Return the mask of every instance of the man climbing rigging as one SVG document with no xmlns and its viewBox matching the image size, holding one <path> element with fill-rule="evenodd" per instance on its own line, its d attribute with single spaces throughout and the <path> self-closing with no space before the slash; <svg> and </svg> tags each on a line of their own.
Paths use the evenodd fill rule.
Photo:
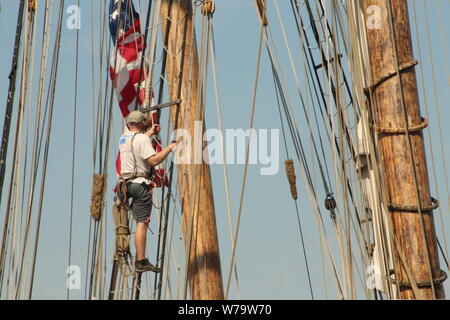
<svg viewBox="0 0 450 320">
<path fill-rule="evenodd" d="M 152 172 L 154 167 L 162 163 L 174 149 L 178 143 L 172 143 L 161 151 L 157 153 L 152 145 L 151 137 L 158 134 L 160 127 L 158 124 L 153 124 L 150 129 L 147 129 L 145 115 L 140 111 L 132 111 L 126 119 L 128 131 L 123 134 L 120 139 L 120 158 L 121 174 L 120 178 L 124 180 L 126 185 L 126 199 L 132 198 L 131 207 L 133 217 L 136 221 L 136 231 L 135 235 L 136 257 L 135 268 L 136 272 L 145 272 L 147 271 L 160 272 L 160 269 L 151 264 L 145 255 L 147 227 L 150 220 L 150 215 L 152 207 Z"/>
</svg>

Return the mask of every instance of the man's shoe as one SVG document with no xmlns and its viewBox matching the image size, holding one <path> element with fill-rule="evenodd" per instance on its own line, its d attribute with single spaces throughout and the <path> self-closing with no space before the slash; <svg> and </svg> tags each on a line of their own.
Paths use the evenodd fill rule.
<svg viewBox="0 0 450 320">
<path fill-rule="evenodd" d="M 151 271 L 157 273 L 161 272 L 161 269 L 151 264 L 147 258 L 144 259 L 139 261 L 136 261 L 135 266 L 135 271 L 138 272 L 144 272 Z"/>
</svg>

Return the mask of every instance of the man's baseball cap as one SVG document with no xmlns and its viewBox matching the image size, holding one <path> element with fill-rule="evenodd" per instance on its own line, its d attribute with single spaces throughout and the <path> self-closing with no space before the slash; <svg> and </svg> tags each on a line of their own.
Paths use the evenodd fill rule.
<svg viewBox="0 0 450 320">
<path fill-rule="evenodd" d="M 136 123 L 141 123 L 145 121 L 145 116 L 142 112 L 137 110 L 138 111 L 134 111 L 129 114 L 126 119 L 127 124 Z"/>
</svg>

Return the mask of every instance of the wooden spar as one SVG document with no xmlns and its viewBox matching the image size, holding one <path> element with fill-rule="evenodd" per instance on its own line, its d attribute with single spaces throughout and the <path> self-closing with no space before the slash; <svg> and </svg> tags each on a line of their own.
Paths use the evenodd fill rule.
<svg viewBox="0 0 450 320">
<path fill-rule="evenodd" d="M 178 174 L 178 182 L 183 218 L 183 230 L 185 237 L 186 247 L 191 249 L 189 253 L 188 275 L 190 291 L 190 298 L 194 300 L 220 300 L 224 298 L 219 249 L 210 169 L 208 164 L 177 164 Z M 174 127 L 188 130 L 192 137 L 194 137 L 194 124 L 200 105 L 196 102 L 200 101 L 197 95 L 198 87 L 197 82 L 199 71 L 199 63 L 196 40 L 192 25 L 193 8 L 190 0 L 162 0 L 160 13 L 162 22 L 163 39 L 168 34 L 167 48 L 168 52 L 166 78 L 169 84 L 169 94 L 171 100 L 182 99 L 182 103 L 176 108 L 171 108 L 171 116 Z M 192 212 L 194 216 L 192 229 L 190 222 Z M 191 183 L 194 183 L 192 190 L 197 190 L 191 195 Z M 191 245 L 189 246 L 190 235 L 192 235 Z M 180 78 L 180 69 L 182 69 L 182 77 Z M 185 43 L 184 49 L 179 51 Z"/>
<path fill-rule="evenodd" d="M 415 296 L 411 286 L 400 286 L 400 299 L 441 299 L 445 298 L 442 281 L 436 280 L 442 278 L 441 274 L 432 209 L 432 205 L 422 129 L 426 126 L 420 126 L 424 122 L 421 117 L 412 45 L 407 2 L 403 0 L 364 0 L 364 9 L 366 21 L 368 51 L 370 60 L 372 81 L 371 93 L 373 114 L 377 136 L 377 148 L 380 156 L 384 182 L 388 202 L 390 211 L 392 216 L 395 238 L 403 251 L 408 265 L 416 282 L 424 284 L 418 287 L 419 296 Z M 395 267 L 398 280 L 405 284 L 410 283 L 400 258 L 396 253 Z M 405 113 L 408 123 L 409 135 L 415 169 L 411 158 L 409 141 L 406 132 Z M 432 290 L 429 263 L 430 262 L 434 281 L 435 297 Z M 413 208 L 419 208 L 418 199 L 422 207 L 423 225 L 419 213 Z M 400 129 L 395 134 L 387 129 Z M 367 9 L 371 6 L 377 6 L 375 11 Z M 378 16 L 374 17 L 373 12 L 379 12 Z M 425 241 L 422 226 L 424 226 L 426 241 Z M 398 205 L 406 206 L 400 209 Z M 419 130 L 410 129 L 415 127 Z"/>
</svg>

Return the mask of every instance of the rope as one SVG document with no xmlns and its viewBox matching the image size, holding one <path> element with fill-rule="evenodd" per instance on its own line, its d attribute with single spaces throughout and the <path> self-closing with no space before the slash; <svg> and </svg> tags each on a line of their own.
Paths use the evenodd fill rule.
<svg viewBox="0 0 450 320">
<path fill-rule="evenodd" d="M 233 243 L 233 247 L 231 261 L 228 276 L 226 291 L 225 296 L 225 301 L 228 297 L 230 287 L 232 270 L 234 263 L 236 253 L 236 249 L 242 212 L 244 194 L 245 190 L 246 182 L 249 160 L 249 151 L 252 139 L 252 132 L 255 110 L 256 104 L 257 92 L 259 81 L 259 77 L 261 62 L 261 57 L 262 51 L 264 30 L 265 28 L 263 21 L 261 20 L 260 34 L 259 45 L 257 56 L 257 60 L 256 73 L 254 84 L 253 99 L 250 122 L 250 128 L 249 143 L 247 146 L 243 180 L 242 185 L 239 208 L 235 235 Z M 265 11 L 266 1 L 264 0 L 263 8 L 263 12 Z"/>
<path fill-rule="evenodd" d="M 216 54 L 214 32 L 213 25 L 211 25 L 212 30 L 211 31 L 210 46 L 213 77 L 214 83 L 216 103 L 218 122 L 219 126 L 219 130 L 224 134 L 222 114 L 222 108 L 221 101 L 220 92 L 218 84 L 218 73 L 216 65 Z M 226 159 L 226 149 L 224 144 L 222 150 L 224 169 L 224 183 L 227 205 L 227 209 L 231 241 L 232 243 L 234 236 L 233 228 L 234 222 L 231 213 L 231 200 L 230 193 L 229 180 L 228 167 Z M 236 284 L 237 298 L 239 301 L 240 297 L 240 288 L 238 279 L 237 266 L 237 259 L 235 258 L 234 268 L 234 272 Z"/>
<path fill-rule="evenodd" d="M 428 135 L 428 140 L 430 147 L 430 153 L 432 161 L 432 165 L 433 175 L 435 187 L 437 194 L 437 198 L 440 198 L 439 190 L 438 181 L 436 170 L 436 162 L 433 143 L 431 136 L 431 134 Z M 424 99 L 426 113 L 427 117 L 430 113 L 427 97 L 427 92 L 425 86 L 426 81 L 425 80 L 423 64 L 420 64 L 420 74 L 422 85 L 422 91 Z M 442 232 L 444 239 L 445 250 L 446 254 L 443 253 L 444 259 L 448 254 L 448 244 L 444 222 L 442 211 L 442 209 L 439 209 L 441 214 L 439 215 L 441 227 Z M 419 39 L 419 33 L 418 24 L 416 3 L 414 1 L 413 6 L 414 18 L 416 38 Z M 419 41 L 418 46 L 419 61 L 423 61 L 422 56 L 422 51 L 420 42 Z M 447 192 L 447 198 L 450 199 L 450 193 Z M 438 10 L 439 18 L 440 16 L 439 12 Z M 448 269 L 450 270 L 449 266 Z"/>
<path fill-rule="evenodd" d="M 294 146 L 296 150 L 298 156 L 303 165 L 304 173 L 306 174 L 310 189 L 309 189 L 313 195 L 313 198 L 317 206 L 317 201 L 315 201 L 315 197 L 316 197 L 306 159 L 298 129 L 293 121 L 292 117 L 290 113 L 292 112 L 290 109 L 283 92 L 283 86 L 276 70 L 275 64 L 272 57 L 269 46 L 267 46 L 269 55 L 271 59 L 272 67 L 274 78 L 275 86 L 277 90 L 277 99 L 281 95 L 281 100 L 283 105 L 291 134 L 294 142 Z M 340 288 L 339 280 L 335 271 L 336 280 L 338 288 Z M 324 185 L 326 185 L 325 179 L 323 179 Z M 284 129 L 283 120 L 282 122 L 282 126 Z M 318 210 L 319 216 L 320 214 L 320 210 Z M 301 225 L 299 225 L 299 229 L 301 229 Z M 280 119 L 282 119 L 281 114 L 280 115 Z M 287 147 L 285 141 L 285 145 L 287 149 Z M 334 264 L 333 269 L 335 270 Z M 330 255 L 331 260 L 333 260 L 331 257 Z M 279 90 L 280 94 L 278 94 Z M 266 39 L 267 42 L 267 36 Z"/>
<path fill-rule="evenodd" d="M 8 145 L 10 130 L 12 110 L 14 102 L 18 61 L 20 50 L 22 28 L 25 6 L 25 0 L 21 0 L 18 14 L 14 49 L 11 70 L 9 77 L 10 81 L 8 91 L 3 130 L 2 142 L 0 152 L 0 200 L 1 200 L 6 167 L 6 161 Z M 7 236 L 7 230 L 9 222 L 9 212 L 7 211 L 5 215 L 5 219 L 2 240 L 2 245 L 0 257 L 0 261 L 1 283 L 0 290 L 2 289 L 4 272 L 5 255 Z"/>
<path fill-rule="evenodd" d="M 69 234 L 69 245 L 68 262 L 68 266 L 71 266 L 72 250 L 72 243 L 73 221 L 74 199 L 75 166 L 76 142 L 77 114 L 77 109 L 78 87 L 78 79 L 79 57 L 79 29 L 77 29 L 76 51 L 75 64 L 75 79 L 74 98 L 73 121 L 72 157 L 71 187 L 70 205 Z M 67 287 L 67 301 L 70 297 L 70 291 Z M 80 0 L 78 0 L 78 7 L 80 7 Z"/>
<path fill-rule="evenodd" d="M 35 272 L 39 234 L 42 214 L 42 210 L 46 176 L 50 139 L 54 101 L 56 90 L 56 83 L 58 68 L 60 47 L 62 28 L 62 23 L 64 12 L 64 8 L 65 0 L 61 0 L 60 5 L 57 33 L 57 37 L 55 43 L 52 70 L 51 75 L 52 75 L 49 95 L 51 98 L 49 108 L 48 123 L 45 148 L 44 153 L 43 168 L 41 186 L 41 190 L 38 208 L 38 216 L 35 239 L 35 243 L 32 261 L 32 266 L 30 283 L 29 294 L 29 300 L 32 296 L 33 285 Z"/>
<path fill-rule="evenodd" d="M 296 179 L 294 163 L 292 159 L 290 159 L 285 161 L 285 167 L 286 173 L 290 187 L 291 197 L 295 200 L 299 199 L 298 198 L 297 188 L 296 183 Z"/>
<path fill-rule="evenodd" d="M 105 205 L 105 201 L 104 196 L 106 180 L 107 175 L 97 174 L 93 173 L 93 185 L 91 199 L 91 203 L 90 208 L 91 216 L 96 222 L 100 221 Z"/>
</svg>

